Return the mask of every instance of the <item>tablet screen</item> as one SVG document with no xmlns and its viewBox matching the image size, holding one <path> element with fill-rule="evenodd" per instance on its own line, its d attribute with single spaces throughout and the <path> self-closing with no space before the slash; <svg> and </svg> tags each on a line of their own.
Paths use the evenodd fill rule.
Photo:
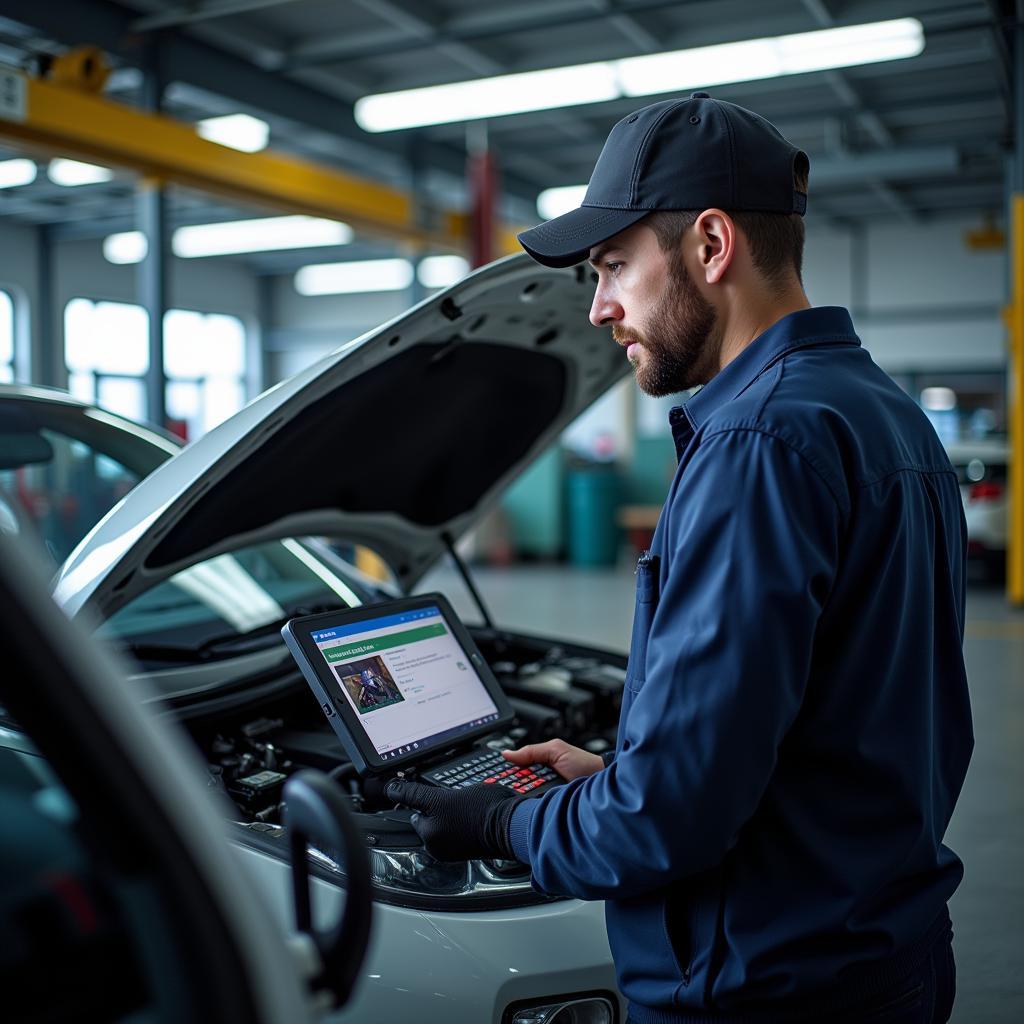
<svg viewBox="0 0 1024 1024">
<path fill-rule="evenodd" d="M 439 607 L 428 605 L 350 624 L 316 629 L 309 635 L 328 665 L 330 679 L 357 716 L 357 720 L 378 755 L 384 760 L 407 755 L 444 743 L 499 718 L 499 711 L 462 647 L 447 624 Z"/>
</svg>

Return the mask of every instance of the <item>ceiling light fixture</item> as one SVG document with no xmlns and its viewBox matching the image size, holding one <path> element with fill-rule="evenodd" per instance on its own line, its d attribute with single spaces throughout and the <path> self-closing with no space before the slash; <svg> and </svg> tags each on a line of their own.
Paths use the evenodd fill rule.
<svg viewBox="0 0 1024 1024">
<path fill-rule="evenodd" d="M 15 158 L 0 162 L 0 188 L 10 188 L 29 184 L 34 181 L 37 175 L 37 167 L 34 161 L 26 158 Z"/>
<path fill-rule="evenodd" d="M 133 264 L 141 262 L 148 253 L 148 241 L 146 235 L 141 231 L 129 231 L 112 234 L 106 237 L 103 242 L 102 249 L 104 257 L 108 262 L 119 265 Z"/>
<path fill-rule="evenodd" d="M 172 250 L 178 257 L 189 258 L 347 244 L 352 240 L 352 229 L 342 222 L 301 215 L 293 215 L 179 227 L 173 234 Z"/>
<path fill-rule="evenodd" d="M 381 132 L 426 125 L 448 123 L 612 100 L 621 95 L 611 64 L 595 63 L 500 76 L 363 97 L 355 103 L 355 120 L 367 132 Z"/>
<path fill-rule="evenodd" d="M 113 172 L 108 168 L 92 164 L 64 158 L 57 158 L 50 161 L 47 170 L 47 177 L 55 184 L 62 186 L 71 187 L 105 182 L 113 179 Z"/>
<path fill-rule="evenodd" d="M 468 261 L 462 256 L 451 254 L 447 255 L 436 255 L 423 258 L 417 266 L 417 277 L 421 285 L 426 288 L 433 289 L 444 288 L 456 283 L 467 275 L 470 269 Z"/>
<path fill-rule="evenodd" d="M 413 269 L 410 261 L 400 258 L 383 259 L 311 265 L 300 268 L 295 274 L 294 283 L 299 294 L 306 296 L 363 293 L 401 290 L 410 286 L 413 279 Z"/>
<path fill-rule="evenodd" d="M 171 248 L 174 255 L 183 258 L 194 258 L 347 244 L 353 237 L 352 228 L 341 222 L 299 215 L 178 227 L 173 233 Z M 148 253 L 148 240 L 140 230 L 111 234 L 103 241 L 103 254 L 108 261 L 117 264 L 139 263 Z"/>
<path fill-rule="evenodd" d="M 256 152 L 266 148 L 269 137 L 269 126 L 267 122 L 247 114 L 238 113 L 207 118 L 196 122 L 196 131 L 203 138 L 243 152 Z"/>
<path fill-rule="evenodd" d="M 543 191 L 537 197 L 537 210 L 542 219 L 550 220 L 579 207 L 582 203 L 587 189 L 587 185 L 574 185 L 551 188 Z"/>
<path fill-rule="evenodd" d="M 812 72 L 913 57 L 922 52 L 925 44 L 922 24 L 915 18 L 893 20 L 707 46 L 599 63 L 571 66 L 367 96 L 355 102 L 355 119 L 365 131 L 380 132 L 576 105 L 626 97 L 635 97 Z"/>
<path fill-rule="evenodd" d="M 957 395 L 953 389 L 946 387 L 926 387 L 921 392 L 921 404 L 924 409 L 931 411 L 951 411 L 957 408 Z"/>
</svg>

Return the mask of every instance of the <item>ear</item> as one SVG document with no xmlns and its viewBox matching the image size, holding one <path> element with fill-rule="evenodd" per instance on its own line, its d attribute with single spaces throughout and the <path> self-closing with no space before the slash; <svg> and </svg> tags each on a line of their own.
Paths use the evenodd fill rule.
<svg viewBox="0 0 1024 1024">
<path fill-rule="evenodd" d="M 698 258 L 707 284 L 714 284 L 719 282 L 732 262 L 736 252 L 737 230 L 732 218 L 722 210 L 715 208 L 703 210 L 694 224 L 698 243 Z"/>
</svg>

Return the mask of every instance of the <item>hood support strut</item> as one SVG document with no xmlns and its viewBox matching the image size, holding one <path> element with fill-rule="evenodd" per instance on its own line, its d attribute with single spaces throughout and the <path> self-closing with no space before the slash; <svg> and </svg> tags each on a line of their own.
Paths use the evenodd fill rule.
<svg viewBox="0 0 1024 1024">
<path fill-rule="evenodd" d="M 493 623 L 486 606 L 473 581 L 467 566 L 458 554 L 452 536 L 448 531 L 443 531 L 441 537 L 452 560 L 463 579 L 481 614 L 485 625 L 489 629 L 494 630 Z"/>
</svg>

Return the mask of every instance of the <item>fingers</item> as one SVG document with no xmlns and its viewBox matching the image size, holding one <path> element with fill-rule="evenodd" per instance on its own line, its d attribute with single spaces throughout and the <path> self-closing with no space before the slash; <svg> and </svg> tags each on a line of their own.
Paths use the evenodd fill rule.
<svg viewBox="0 0 1024 1024">
<path fill-rule="evenodd" d="M 432 803 L 431 797 L 435 795 L 435 788 L 397 779 L 393 779 L 386 784 L 384 791 L 387 798 L 397 803 L 419 810 L 429 810 Z"/>
<path fill-rule="evenodd" d="M 537 763 L 551 765 L 566 748 L 560 740 L 552 740 L 539 744 L 533 744 L 514 750 L 506 750 L 502 752 L 505 758 L 515 764 L 524 766 Z"/>
</svg>

